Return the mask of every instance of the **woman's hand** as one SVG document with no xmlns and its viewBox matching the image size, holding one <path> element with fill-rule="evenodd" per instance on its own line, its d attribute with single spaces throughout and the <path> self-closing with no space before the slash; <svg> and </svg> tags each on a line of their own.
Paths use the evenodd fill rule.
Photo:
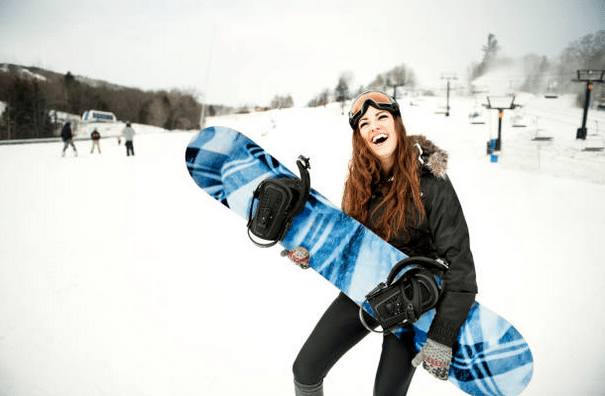
<svg viewBox="0 0 605 396">
<path fill-rule="evenodd" d="M 417 367 L 422 363 L 425 370 L 440 380 L 447 380 L 449 376 L 449 371 L 452 358 L 452 349 L 429 338 L 421 350 L 412 361 L 412 366 Z"/>
</svg>

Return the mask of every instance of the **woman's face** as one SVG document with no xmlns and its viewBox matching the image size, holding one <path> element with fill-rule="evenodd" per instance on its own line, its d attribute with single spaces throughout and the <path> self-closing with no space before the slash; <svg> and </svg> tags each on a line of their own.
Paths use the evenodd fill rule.
<svg viewBox="0 0 605 396">
<path fill-rule="evenodd" d="M 394 119 L 391 113 L 386 110 L 380 110 L 370 106 L 361 118 L 359 122 L 359 128 L 361 136 L 367 145 L 381 163 L 384 172 L 389 173 L 394 163 L 395 151 L 397 147 L 397 139 Z"/>
</svg>

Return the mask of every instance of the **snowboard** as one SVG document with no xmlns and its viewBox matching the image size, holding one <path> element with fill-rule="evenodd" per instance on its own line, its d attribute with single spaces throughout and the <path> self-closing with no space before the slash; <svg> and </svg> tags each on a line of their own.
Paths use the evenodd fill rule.
<svg viewBox="0 0 605 396">
<path fill-rule="evenodd" d="M 310 267 L 347 295 L 360 306 L 364 304 L 365 296 L 381 282 L 385 281 L 392 267 L 406 256 L 345 213 L 318 192 L 312 189 L 302 212 L 295 218 L 289 231 L 280 243 L 284 248 L 291 250 L 298 246 L 305 247 L 310 253 Z M 533 371 L 533 358 L 529 346 L 518 330 L 505 319 L 476 301 L 471 308 L 454 347 L 449 381 L 470 395 L 519 395 L 531 381 Z M 262 180 L 272 177 L 297 177 L 270 154 L 243 134 L 230 128 L 216 126 L 204 129 L 193 137 L 186 149 L 186 164 L 190 175 L 196 184 L 216 200 L 247 220 L 254 190 Z M 413 325 L 415 336 L 415 347 L 419 350 L 426 341 L 429 328 L 435 314 L 434 309 L 423 314 Z"/>
</svg>

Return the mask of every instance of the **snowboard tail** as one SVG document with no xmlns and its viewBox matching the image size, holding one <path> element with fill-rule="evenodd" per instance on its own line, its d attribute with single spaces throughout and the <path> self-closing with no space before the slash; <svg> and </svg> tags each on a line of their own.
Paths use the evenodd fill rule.
<svg viewBox="0 0 605 396">
<path fill-rule="evenodd" d="M 309 266 L 361 306 L 364 302 L 366 294 L 387 278 L 393 266 L 407 256 L 383 240 L 361 224 L 343 212 L 315 190 L 311 189 L 306 203 L 300 214 L 294 218 L 290 229 L 280 244 L 289 250 L 299 246 L 305 247 L 310 253 Z M 533 358 L 529 346 L 517 329 L 500 316 L 476 301 L 471 308 L 454 347 L 449 381 L 472 396 L 518 395 L 525 389 L 533 376 Z M 186 162 L 190 175 L 197 185 L 218 201 L 248 221 L 249 208 L 255 189 L 265 178 L 288 177 L 297 177 L 272 156 L 243 134 L 225 127 L 211 127 L 203 130 L 193 137 L 186 150 Z M 413 324 L 416 347 L 418 351 L 426 341 L 426 336 L 436 312 L 432 309 L 424 314 Z M 400 335 L 403 330 L 399 328 L 394 334 Z"/>
</svg>

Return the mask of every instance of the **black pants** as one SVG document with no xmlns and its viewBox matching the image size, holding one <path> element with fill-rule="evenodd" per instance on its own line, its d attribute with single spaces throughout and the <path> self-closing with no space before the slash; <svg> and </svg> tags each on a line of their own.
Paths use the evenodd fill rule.
<svg viewBox="0 0 605 396">
<path fill-rule="evenodd" d="M 127 152 L 127 156 L 133 155 L 134 157 L 133 141 L 127 141 L 126 140 L 125 145 Z"/>
<path fill-rule="evenodd" d="M 370 332 L 359 321 L 359 307 L 345 295 L 341 293 L 334 301 L 321 318 L 302 348 L 293 365 L 294 380 L 302 384 L 311 385 L 321 383 L 336 362 L 349 350 Z M 381 356 L 375 380 L 374 391 L 374 396 L 402 396 L 406 394 L 412 379 L 415 369 L 411 364 L 414 354 L 413 330 L 410 330 L 402 340 L 391 334 L 384 336 Z M 367 314 L 366 322 L 376 326 L 376 322 Z"/>
</svg>

